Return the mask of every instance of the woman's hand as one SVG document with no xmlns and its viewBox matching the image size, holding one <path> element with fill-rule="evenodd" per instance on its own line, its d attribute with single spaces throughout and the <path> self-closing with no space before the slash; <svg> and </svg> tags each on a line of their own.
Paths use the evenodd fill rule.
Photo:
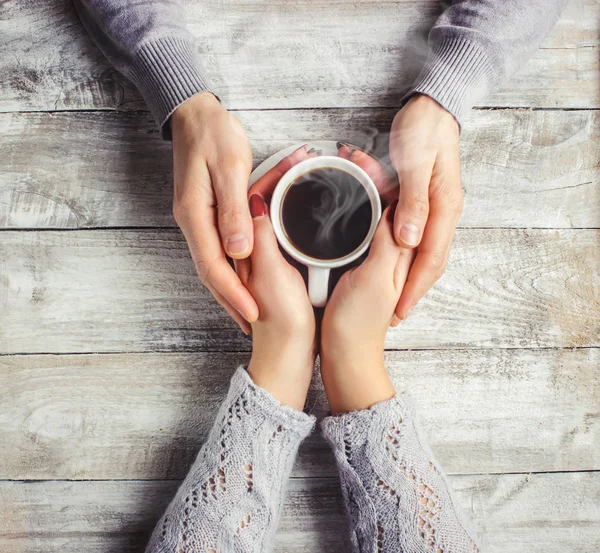
<svg viewBox="0 0 600 553">
<path fill-rule="evenodd" d="M 252 356 L 248 370 L 254 382 L 268 391 L 281 402 L 297 409 L 302 409 L 311 379 L 315 356 L 315 321 L 313 309 L 308 297 L 303 279 L 299 272 L 286 261 L 280 252 L 267 211 L 266 203 L 260 195 L 254 193 L 250 198 L 250 210 L 253 218 L 255 241 L 253 251 L 248 262 L 236 264 L 241 280 L 254 297 L 259 307 L 259 318 L 252 324 L 253 346 Z"/>
<path fill-rule="evenodd" d="M 395 392 L 386 372 L 383 359 L 385 337 L 406 279 L 413 257 L 413 250 L 398 246 L 393 234 L 393 219 L 396 202 L 384 211 L 366 259 L 361 265 L 346 272 L 338 282 L 325 309 L 321 331 L 321 369 L 324 386 L 332 412 L 337 413 L 363 409 L 392 397 Z"/>
<path fill-rule="evenodd" d="M 410 311 L 445 271 L 455 228 L 463 208 L 463 196 L 460 174 L 459 127 L 453 116 L 434 100 L 424 95 L 416 95 L 411 98 L 395 117 L 391 127 L 389 148 L 391 160 L 398 174 L 400 185 L 399 201 L 394 222 L 394 232 L 397 243 L 409 248 L 417 248 L 417 254 L 396 309 L 396 318 L 392 325 L 407 317 Z"/>
<path fill-rule="evenodd" d="M 248 289 L 256 301 L 259 309 L 259 318 L 252 323 L 253 351 L 248 370 L 255 383 L 267 390 L 281 402 L 297 409 L 303 409 L 312 374 L 316 352 L 315 321 L 313 309 L 308 297 L 304 280 L 298 271 L 287 262 L 280 251 L 270 220 L 264 196 L 269 197 L 275 185 L 283 173 L 297 162 L 317 154 L 302 147 L 285 158 L 251 187 L 249 203 L 254 231 L 254 248 L 249 259 L 236 262 L 236 268 L 242 284 Z"/>
<path fill-rule="evenodd" d="M 257 304 L 227 261 L 226 254 L 235 259 L 247 258 L 253 248 L 253 229 L 247 202 L 247 185 L 252 166 L 251 148 L 240 121 L 223 107 L 212 93 L 204 92 L 189 99 L 174 112 L 171 121 L 173 144 L 174 178 L 174 216 L 185 237 L 201 281 L 247 334 L 250 329 L 248 322 L 254 322 L 259 314 Z"/>
</svg>

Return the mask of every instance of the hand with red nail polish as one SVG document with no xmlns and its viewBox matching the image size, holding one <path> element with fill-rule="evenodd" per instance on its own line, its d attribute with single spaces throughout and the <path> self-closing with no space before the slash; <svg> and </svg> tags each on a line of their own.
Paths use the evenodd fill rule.
<svg viewBox="0 0 600 553">
<path fill-rule="evenodd" d="M 361 265 L 346 272 L 336 285 L 325 309 L 321 329 L 320 349 L 322 378 L 330 406 L 334 414 L 363 409 L 393 396 L 394 390 L 386 372 L 383 358 L 385 337 L 406 279 L 413 257 L 413 250 L 398 246 L 393 235 L 393 217 L 397 202 L 387 208 L 381 219 L 366 259 Z"/>
<path fill-rule="evenodd" d="M 237 268 L 242 282 L 254 297 L 259 307 L 259 318 L 252 323 L 253 349 L 248 371 L 255 383 L 268 391 L 282 403 L 301 410 L 304 405 L 313 370 L 316 351 L 316 326 L 313 308 L 309 300 L 304 281 L 299 272 L 286 261 L 280 251 L 270 220 L 265 202 L 259 194 L 252 194 L 249 201 L 254 231 L 254 247 L 249 259 L 239 262 Z"/>
<path fill-rule="evenodd" d="M 454 117 L 433 99 L 423 95 L 414 95 L 395 116 L 390 133 L 390 158 L 398 174 L 399 182 L 399 204 L 395 214 L 394 233 L 397 243 L 408 248 L 416 248 L 417 254 L 396 309 L 397 320 L 406 318 L 410 310 L 426 293 L 445 271 L 455 228 L 463 208 L 463 194 L 460 175 L 459 130 L 458 124 Z"/>
</svg>

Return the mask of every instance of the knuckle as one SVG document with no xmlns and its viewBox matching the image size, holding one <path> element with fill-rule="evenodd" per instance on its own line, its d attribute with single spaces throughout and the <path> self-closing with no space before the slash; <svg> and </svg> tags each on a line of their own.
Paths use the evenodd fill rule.
<svg viewBox="0 0 600 553">
<path fill-rule="evenodd" d="M 239 205 L 227 200 L 218 205 L 219 221 L 220 228 L 237 228 L 241 226 L 246 212 Z"/>
<path fill-rule="evenodd" d="M 405 204 L 407 210 L 413 214 L 423 216 L 427 214 L 429 209 L 429 204 L 427 195 L 421 194 L 415 194 L 407 196 Z"/>
<path fill-rule="evenodd" d="M 455 216 L 461 215 L 464 205 L 464 194 L 459 182 L 449 181 L 442 176 L 439 179 L 432 188 L 431 192 L 441 204 L 442 204 L 446 211 Z"/>
<path fill-rule="evenodd" d="M 208 276 L 210 273 L 210 265 L 200 258 L 199 260 L 193 263 L 196 265 L 196 273 L 198 273 L 198 277 L 201 283 L 205 286 L 208 282 Z"/>
<path fill-rule="evenodd" d="M 219 257 L 211 259 L 206 258 L 201 255 L 193 255 L 194 263 L 198 277 L 202 284 L 208 287 L 211 282 L 211 274 L 214 268 L 215 264 L 219 261 Z"/>
<path fill-rule="evenodd" d="M 434 276 L 436 280 L 440 278 L 445 271 L 447 264 L 447 256 L 442 252 L 432 252 L 427 258 L 426 264 L 426 268 L 428 272 Z"/>
<path fill-rule="evenodd" d="M 173 199 L 172 213 L 175 220 L 178 224 L 180 226 L 188 220 L 203 206 L 207 204 L 201 194 L 187 192 L 185 193 L 175 195 Z"/>
<path fill-rule="evenodd" d="M 249 175 L 251 168 L 251 164 L 248 160 L 241 156 L 232 154 L 228 154 L 221 158 L 219 165 L 220 171 L 225 175 L 232 176 Z"/>
<path fill-rule="evenodd" d="M 176 222 L 179 226 L 186 220 L 190 211 L 189 204 L 186 202 L 179 200 L 173 202 L 172 214 Z"/>
<path fill-rule="evenodd" d="M 458 216 L 462 213 L 464 206 L 464 199 L 462 191 L 458 194 L 452 194 L 448 199 L 448 206 L 453 215 Z"/>
<path fill-rule="evenodd" d="M 196 271 L 200 280 L 202 284 L 206 286 L 209 281 L 209 277 L 211 268 L 211 264 L 201 259 L 195 260 Z"/>
</svg>

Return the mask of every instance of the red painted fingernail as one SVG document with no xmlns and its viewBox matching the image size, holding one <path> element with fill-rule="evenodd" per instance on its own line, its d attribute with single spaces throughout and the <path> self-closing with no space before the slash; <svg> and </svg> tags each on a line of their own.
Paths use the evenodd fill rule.
<svg viewBox="0 0 600 553">
<path fill-rule="evenodd" d="M 257 194 L 253 194 L 249 199 L 249 203 L 250 211 L 252 218 L 260 217 L 266 215 L 266 204 L 261 196 Z"/>
<path fill-rule="evenodd" d="M 390 205 L 387 215 L 388 221 L 393 224 L 396 208 L 398 204 L 398 199 L 395 199 Z"/>
</svg>

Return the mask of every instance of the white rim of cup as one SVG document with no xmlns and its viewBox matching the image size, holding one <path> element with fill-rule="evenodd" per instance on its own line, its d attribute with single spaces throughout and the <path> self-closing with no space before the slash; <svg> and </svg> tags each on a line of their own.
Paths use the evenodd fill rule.
<svg viewBox="0 0 600 553">
<path fill-rule="evenodd" d="M 335 156 L 320 156 L 301 161 L 289 169 L 281 178 L 275 188 L 271 199 L 270 210 L 273 228 L 280 244 L 289 255 L 302 264 L 315 267 L 332 269 L 344 266 L 354 261 L 368 249 L 374 235 L 381 216 L 381 204 L 378 191 L 373 181 L 363 169 L 351 161 Z M 293 245 L 285 232 L 281 218 L 281 208 L 285 195 L 292 184 L 303 174 L 310 171 L 325 168 L 333 168 L 345 171 L 358 180 L 366 191 L 371 204 L 372 216 L 369 230 L 362 243 L 352 252 L 342 257 L 333 259 L 320 259 L 309 256 L 300 251 Z"/>
</svg>

